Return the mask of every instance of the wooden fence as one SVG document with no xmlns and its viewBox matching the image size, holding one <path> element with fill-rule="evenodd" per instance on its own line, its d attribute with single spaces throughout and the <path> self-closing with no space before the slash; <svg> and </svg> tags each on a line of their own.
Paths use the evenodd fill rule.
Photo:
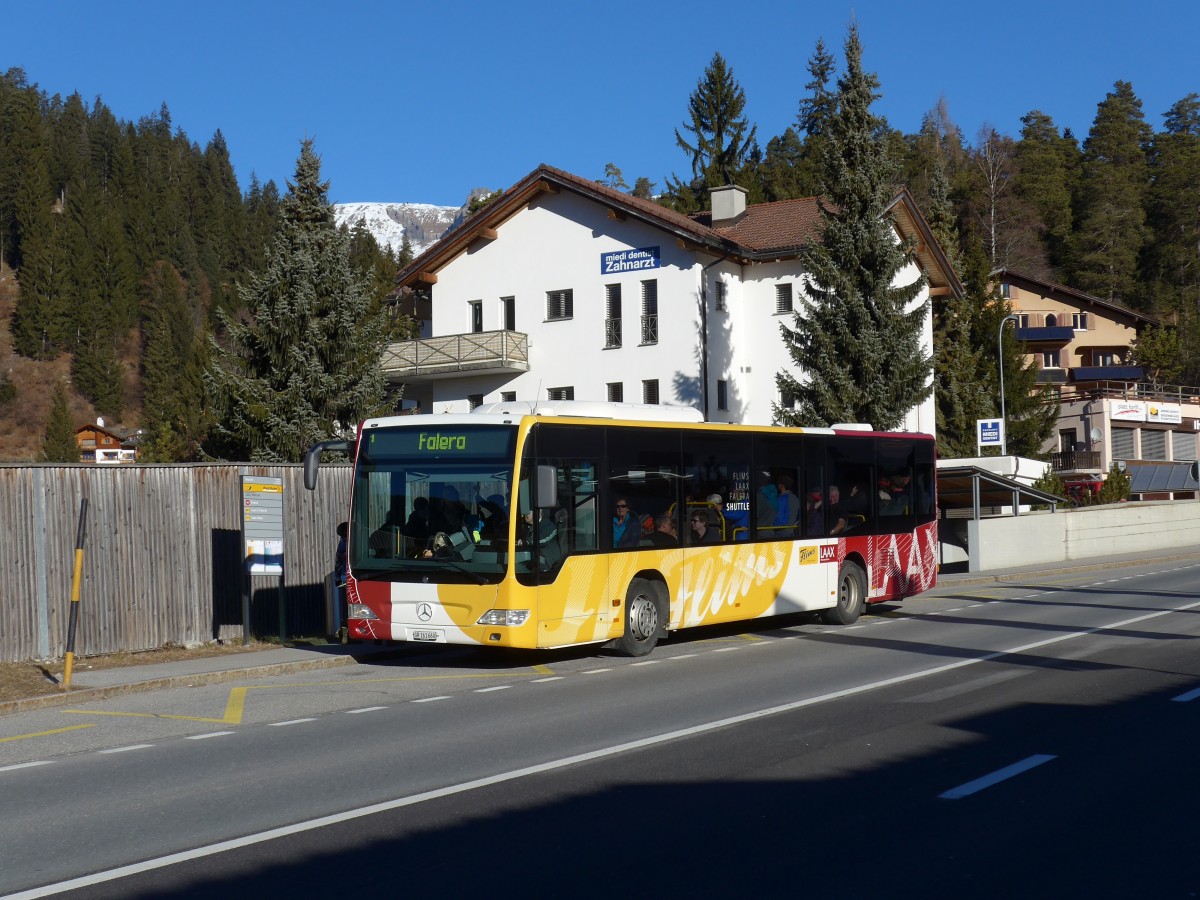
<svg viewBox="0 0 1200 900">
<path fill-rule="evenodd" d="M 244 635 L 241 474 L 282 478 L 284 494 L 284 597 L 289 635 L 317 635 L 326 631 L 325 581 L 333 566 L 337 524 L 346 518 L 350 477 L 349 465 L 323 466 L 316 491 L 305 490 L 301 466 L 235 464 L 86 466 L 48 465 L 0 465 L 0 519 L 7 532 L 0 540 L 0 663 L 55 658 L 64 654 L 81 499 L 88 500 L 76 652 L 83 656 L 216 640 L 241 640 Z M 252 579 L 250 634 L 261 637 L 278 634 L 279 577 L 257 575 Z"/>
</svg>

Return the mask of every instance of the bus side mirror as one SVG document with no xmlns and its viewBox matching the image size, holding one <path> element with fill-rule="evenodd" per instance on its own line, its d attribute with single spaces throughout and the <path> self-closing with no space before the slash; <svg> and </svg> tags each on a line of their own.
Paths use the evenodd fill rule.
<svg viewBox="0 0 1200 900">
<path fill-rule="evenodd" d="M 558 506 L 557 493 L 557 472 L 554 466 L 540 464 L 537 468 L 538 508 L 554 508 Z"/>
<path fill-rule="evenodd" d="M 317 473 L 321 454 L 325 451 L 352 454 L 353 442 L 346 439 L 340 439 L 321 442 L 314 445 L 305 452 L 303 463 L 304 485 L 307 490 L 315 490 L 317 479 Z"/>
<path fill-rule="evenodd" d="M 1193 461 L 1190 466 L 1189 470 L 1192 480 L 1200 484 L 1200 461 Z"/>
</svg>

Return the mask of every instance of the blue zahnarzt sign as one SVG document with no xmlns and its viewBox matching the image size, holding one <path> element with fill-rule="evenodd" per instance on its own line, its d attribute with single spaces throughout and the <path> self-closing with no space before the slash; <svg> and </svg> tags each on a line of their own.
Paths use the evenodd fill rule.
<svg viewBox="0 0 1200 900">
<path fill-rule="evenodd" d="M 982 419 L 977 421 L 977 445 L 981 447 L 994 446 L 1001 446 L 1003 440 L 1002 436 L 1003 422 L 998 419 Z"/>
<path fill-rule="evenodd" d="M 658 268 L 660 264 L 660 246 L 632 249 L 601 254 L 601 275 L 618 274 L 626 272 Z"/>
</svg>

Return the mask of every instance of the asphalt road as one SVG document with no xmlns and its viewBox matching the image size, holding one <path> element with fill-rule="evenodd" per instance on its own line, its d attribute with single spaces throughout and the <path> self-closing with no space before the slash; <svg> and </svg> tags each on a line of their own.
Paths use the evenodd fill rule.
<svg viewBox="0 0 1200 900">
<path fill-rule="evenodd" d="M 801 618 L 686 634 L 638 662 L 585 650 L 544 656 L 413 648 L 385 664 L 116 698 L 82 707 L 28 713 L 0 719 L 0 891 L 96 897 L 401 894 L 454 898 L 481 891 L 542 896 L 1071 897 L 1179 898 L 1200 896 L 1200 782 L 1192 762 L 1200 741 L 1200 565 L 1173 562 L 937 592 L 886 608 L 850 628 L 829 628 Z"/>
</svg>

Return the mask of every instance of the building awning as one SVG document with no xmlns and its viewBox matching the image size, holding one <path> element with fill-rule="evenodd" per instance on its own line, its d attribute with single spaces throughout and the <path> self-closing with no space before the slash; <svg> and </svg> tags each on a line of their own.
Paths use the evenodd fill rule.
<svg viewBox="0 0 1200 900">
<path fill-rule="evenodd" d="M 1054 512 L 1058 504 L 1069 503 L 1066 499 L 974 465 L 944 466 L 939 465 L 937 469 L 937 505 L 944 518 L 952 510 L 971 510 L 971 517 L 979 520 L 981 507 L 1013 507 L 1013 515 L 1017 515 L 1020 504 L 1045 504 Z"/>
<path fill-rule="evenodd" d="M 1190 492 L 1200 489 L 1200 485 L 1192 475 L 1191 463 L 1181 462 L 1171 463 L 1129 464 L 1128 471 L 1131 481 L 1130 494 L 1178 492 Z"/>
<path fill-rule="evenodd" d="M 1046 347 L 1053 345 L 1062 346 L 1073 341 L 1075 333 L 1072 326 L 1046 326 L 1044 327 L 1020 327 L 1015 329 L 1015 338 L 1022 343 Z"/>
<path fill-rule="evenodd" d="M 1143 366 L 1094 366 L 1092 367 L 1076 367 L 1071 370 L 1071 380 L 1076 383 L 1098 381 L 1142 381 L 1145 376 Z"/>
</svg>

